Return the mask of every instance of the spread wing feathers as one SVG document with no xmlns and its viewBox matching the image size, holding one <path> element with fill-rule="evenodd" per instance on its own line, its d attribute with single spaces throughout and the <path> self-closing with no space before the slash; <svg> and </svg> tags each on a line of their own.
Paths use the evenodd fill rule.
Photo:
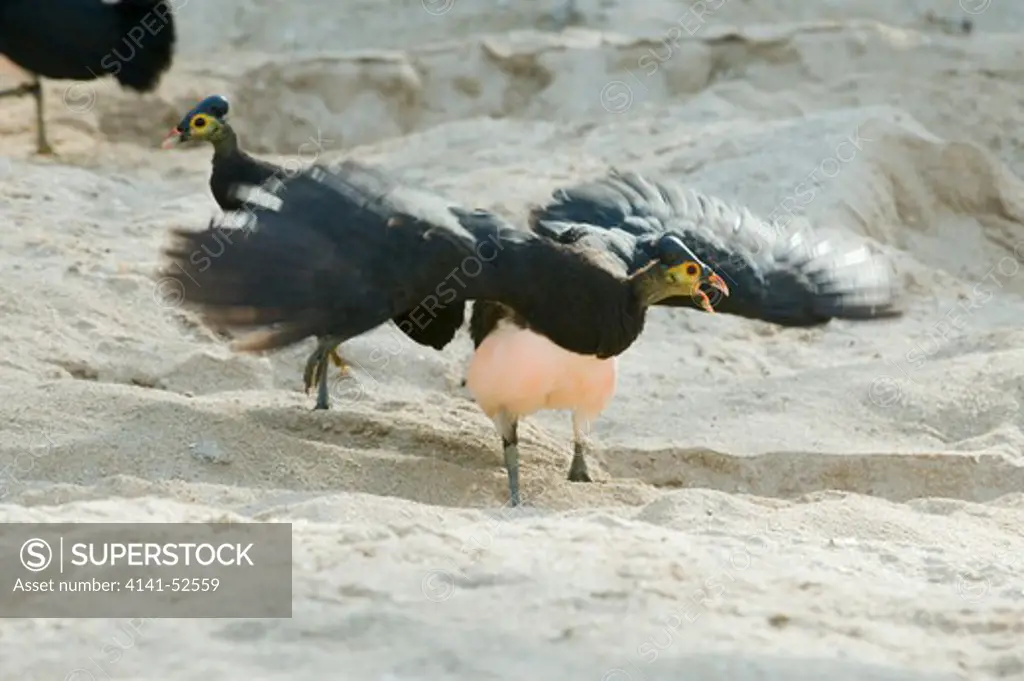
<svg viewBox="0 0 1024 681">
<path fill-rule="evenodd" d="M 642 314 L 636 320 L 635 296 L 625 280 L 622 265 L 613 266 L 576 245 L 567 246 L 511 226 L 486 211 L 467 211 L 428 194 L 397 187 L 381 174 L 348 162 L 334 170 L 315 165 L 266 188 L 280 203 L 279 209 L 247 201 L 242 210 L 227 214 L 204 231 L 173 230 L 175 241 L 164 251 L 169 260 L 159 289 L 197 308 L 215 327 L 274 327 L 245 337 L 235 344 L 240 350 L 259 351 L 284 347 L 309 336 L 332 337 L 344 342 L 408 311 L 412 324 L 428 317 L 438 304 L 464 306 L 467 300 L 491 300 L 515 310 L 527 326 L 571 352 L 608 357 L 628 349 L 642 326 Z"/>
<path fill-rule="evenodd" d="M 852 243 L 806 230 L 782 230 L 779 226 L 754 216 L 750 211 L 680 185 L 634 173 L 612 170 L 605 178 L 554 191 L 551 203 L 532 212 L 531 227 L 538 233 L 569 241 L 585 233 L 602 232 L 607 249 L 634 267 L 647 260 L 657 238 L 665 232 L 677 232 L 697 256 L 713 268 L 730 285 L 731 295 L 725 299 L 712 289 L 705 289 L 718 311 L 795 327 L 824 323 L 833 318 L 864 319 L 897 315 L 893 277 L 888 262 L 863 243 Z M 662 301 L 662 305 L 695 307 L 693 299 L 680 297 Z"/>
<path fill-rule="evenodd" d="M 115 77 L 124 86 L 142 92 L 152 91 L 172 62 L 176 36 L 172 3 L 167 0 L 4 0 L 0 5 L 0 51 L 23 69 L 47 78 L 90 80 L 108 75 Z"/>
<path fill-rule="evenodd" d="M 462 241 L 464 247 L 474 252 L 477 247 L 476 238 L 462 226 L 461 220 L 470 219 L 473 214 L 439 195 L 412 187 L 400 185 L 394 178 L 378 169 L 348 159 L 335 166 L 330 180 L 344 198 L 346 209 L 368 215 L 383 228 L 393 219 L 408 216 L 442 228 L 438 234 L 445 234 L 444 229 L 452 230 L 450 236 Z M 465 320 L 465 302 L 450 293 L 446 295 L 438 294 L 411 309 L 403 310 L 392 319 L 396 325 L 415 342 L 440 350 L 450 342 Z"/>
<path fill-rule="evenodd" d="M 212 222 L 206 231 L 173 230 L 174 242 L 164 251 L 170 262 L 162 273 L 164 291 L 176 291 L 184 302 L 199 307 L 207 321 L 219 326 L 244 328 L 277 325 L 274 329 L 249 336 L 238 344 L 241 349 L 264 350 L 283 347 L 311 335 L 355 336 L 394 318 L 410 323 L 399 327 L 414 339 L 443 348 L 463 321 L 465 292 L 452 290 L 444 301 L 439 286 L 462 261 L 478 249 L 477 237 L 459 222 L 475 215 L 447 205 L 442 198 L 401 188 L 382 173 L 348 161 L 334 170 L 314 165 L 289 178 L 269 182 L 266 191 L 279 200 L 276 208 L 247 200 L 240 209 Z M 453 327 L 447 333 L 429 328 L 436 323 Z M 457 304 L 442 312 L 437 309 L 445 302 Z M 419 212 L 419 216 L 395 209 L 399 206 Z"/>
</svg>

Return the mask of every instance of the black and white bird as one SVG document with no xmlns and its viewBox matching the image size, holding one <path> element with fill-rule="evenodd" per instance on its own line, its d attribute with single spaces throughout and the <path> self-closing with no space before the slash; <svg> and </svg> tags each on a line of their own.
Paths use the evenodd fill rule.
<svg viewBox="0 0 1024 681">
<path fill-rule="evenodd" d="M 111 76 L 123 86 L 141 93 L 154 90 L 172 63 L 176 38 L 173 9 L 169 0 L 0 0 L 0 54 L 28 73 L 32 81 L 0 93 L 0 97 L 32 95 L 36 103 L 37 151 L 42 154 L 53 153 L 46 134 L 41 78 L 89 81 Z"/>
</svg>

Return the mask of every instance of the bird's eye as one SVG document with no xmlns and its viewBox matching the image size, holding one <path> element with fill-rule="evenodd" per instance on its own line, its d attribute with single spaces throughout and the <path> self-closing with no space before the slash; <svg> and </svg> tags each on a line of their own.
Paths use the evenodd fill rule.
<svg viewBox="0 0 1024 681">
<path fill-rule="evenodd" d="M 687 276 L 692 277 L 696 277 L 699 271 L 698 266 L 694 263 L 688 263 L 685 267 L 685 271 Z"/>
<path fill-rule="evenodd" d="M 192 123 L 193 128 L 201 129 L 207 125 L 207 117 L 203 115 L 198 115 L 193 118 Z"/>
</svg>

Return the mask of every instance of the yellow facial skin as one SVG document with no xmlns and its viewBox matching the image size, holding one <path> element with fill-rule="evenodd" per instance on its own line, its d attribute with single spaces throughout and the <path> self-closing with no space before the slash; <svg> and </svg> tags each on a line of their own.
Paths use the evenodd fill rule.
<svg viewBox="0 0 1024 681">
<path fill-rule="evenodd" d="M 705 268 L 693 261 L 687 261 L 679 265 L 670 268 L 665 271 L 666 280 L 671 287 L 682 291 L 682 294 L 697 298 L 700 305 L 706 312 L 715 313 L 709 297 L 700 289 L 700 285 L 704 280 L 713 287 L 722 292 L 725 296 L 729 296 L 729 288 L 719 275 L 709 272 L 705 275 Z"/>
</svg>

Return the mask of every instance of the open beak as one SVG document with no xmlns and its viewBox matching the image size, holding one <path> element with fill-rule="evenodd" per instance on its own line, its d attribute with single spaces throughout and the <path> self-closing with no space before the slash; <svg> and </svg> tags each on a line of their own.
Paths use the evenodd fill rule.
<svg viewBox="0 0 1024 681">
<path fill-rule="evenodd" d="M 176 127 L 170 131 L 161 144 L 161 148 L 168 149 L 176 146 L 181 143 L 181 131 Z"/>
<path fill-rule="evenodd" d="M 728 287 L 724 280 L 717 274 L 711 273 L 704 280 L 705 283 L 722 294 L 722 296 L 729 296 L 730 292 Z M 715 312 L 712 302 L 706 293 L 698 288 L 695 294 L 701 307 L 710 314 Z"/>
<path fill-rule="evenodd" d="M 730 291 L 728 286 L 722 278 L 717 274 L 712 274 L 708 275 L 707 282 L 708 284 L 722 293 L 726 297 L 730 295 Z"/>
</svg>

